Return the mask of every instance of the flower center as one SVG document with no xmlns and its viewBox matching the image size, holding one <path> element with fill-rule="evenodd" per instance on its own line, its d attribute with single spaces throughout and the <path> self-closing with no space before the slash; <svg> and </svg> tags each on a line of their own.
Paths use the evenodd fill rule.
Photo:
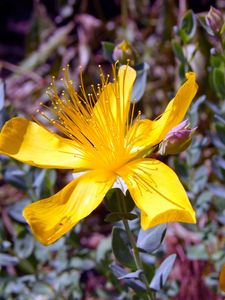
<svg viewBox="0 0 225 300">
<path fill-rule="evenodd" d="M 41 106 L 47 109 L 50 115 L 45 112 L 40 112 L 47 120 L 70 140 L 81 150 L 82 158 L 91 162 L 93 169 L 100 168 L 108 169 L 114 171 L 131 159 L 132 135 L 127 135 L 132 125 L 132 121 L 134 113 L 134 104 L 129 117 L 131 91 L 127 92 L 126 79 L 126 75 L 127 69 L 125 68 L 124 72 L 118 76 L 116 74 L 116 66 L 113 66 L 113 82 L 109 84 L 109 75 L 105 76 L 100 66 L 100 75 L 101 83 L 96 86 L 91 85 L 91 92 L 87 94 L 84 87 L 82 73 L 82 68 L 80 68 L 80 81 L 79 92 L 75 89 L 72 81 L 69 76 L 69 67 L 63 69 L 64 73 L 64 82 L 65 90 L 59 96 L 54 79 L 47 91 L 52 103 L 51 108 L 41 104 Z M 139 120 L 140 114 L 139 112 L 136 122 L 136 125 Z"/>
</svg>

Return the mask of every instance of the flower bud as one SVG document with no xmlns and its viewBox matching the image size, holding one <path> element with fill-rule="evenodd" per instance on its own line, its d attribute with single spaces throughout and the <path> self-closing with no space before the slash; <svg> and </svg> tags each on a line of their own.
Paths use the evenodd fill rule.
<svg viewBox="0 0 225 300">
<path fill-rule="evenodd" d="M 171 129 L 160 144 L 159 147 L 159 154 L 163 155 L 176 154 L 177 154 L 187 149 L 191 143 L 193 134 L 195 133 L 196 129 L 197 128 L 188 128 L 190 124 L 189 125 L 188 120 L 185 120 L 175 127 Z"/>
<path fill-rule="evenodd" d="M 211 28 L 214 33 L 218 33 L 221 30 L 224 23 L 224 19 L 222 13 L 217 9 L 211 6 L 209 11 L 207 15 L 206 16 L 205 20 L 207 25 Z"/>
<path fill-rule="evenodd" d="M 122 63 L 127 63 L 127 59 L 128 61 L 129 59 L 132 66 L 134 63 L 135 58 L 136 60 L 136 55 L 134 50 L 131 45 L 127 40 L 125 40 L 115 46 L 113 53 L 113 58 L 116 62 L 118 60 Z"/>
</svg>

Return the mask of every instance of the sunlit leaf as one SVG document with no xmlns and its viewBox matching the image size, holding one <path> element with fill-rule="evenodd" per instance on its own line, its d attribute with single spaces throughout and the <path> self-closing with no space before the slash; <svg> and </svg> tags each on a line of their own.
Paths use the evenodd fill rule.
<svg viewBox="0 0 225 300">
<path fill-rule="evenodd" d="M 215 195 L 224 199 L 225 199 L 225 189 L 224 185 L 219 184 L 215 184 L 211 183 L 207 185 L 209 186 L 208 187 L 211 192 Z"/>
<path fill-rule="evenodd" d="M 14 167 L 8 167 L 5 171 L 4 175 L 4 179 L 8 182 L 21 189 L 26 190 L 27 186 L 26 180 L 25 177 L 25 172 Z"/>
<path fill-rule="evenodd" d="M 22 199 L 11 205 L 7 208 L 9 215 L 15 220 L 22 223 L 26 223 L 26 222 L 22 214 L 22 209 L 23 211 L 24 207 L 30 203 L 30 200 L 27 198 L 23 199 Z"/>
<path fill-rule="evenodd" d="M 196 17 L 194 13 L 190 10 L 186 12 L 182 19 L 180 28 L 179 29 L 179 33 L 184 42 L 186 43 L 195 35 L 197 24 Z"/>
<path fill-rule="evenodd" d="M 206 166 L 203 165 L 198 168 L 197 168 L 193 177 L 192 186 L 192 192 L 196 194 L 203 190 L 206 185 L 208 178 L 208 170 Z"/>
<path fill-rule="evenodd" d="M 19 260 L 18 258 L 12 255 L 1 253 L 0 254 L 0 266 L 13 266 L 18 264 Z"/>
<path fill-rule="evenodd" d="M 199 116 L 199 109 L 202 103 L 204 103 L 206 99 L 206 98 L 205 94 L 194 101 L 190 108 L 188 112 L 188 119 L 190 123 L 190 126 L 193 127 L 198 126 Z"/>
<path fill-rule="evenodd" d="M 209 256 L 206 249 L 204 244 L 200 244 L 198 245 L 188 246 L 187 249 L 187 255 L 189 259 L 194 260 L 206 260 L 210 257 Z"/>
<path fill-rule="evenodd" d="M 140 269 L 134 272 L 128 273 L 118 278 L 119 279 L 139 279 L 141 273 L 142 275 L 143 271 L 144 270 L 140 270 Z"/>
<path fill-rule="evenodd" d="M 156 250 L 160 245 L 165 235 L 166 229 L 166 224 L 162 224 L 162 225 L 157 226 L 147 230 L 142 230 L 142 228 L 139 232 L 137 242 L 137 247 L 138 247 L 149 253 L 150 253 Z"/>
<path fill-rule="evenodd" d="M 140 290 L 141 292 L 146 290 L 145 286 L 140 280 L 136 279 L 128 279 L 124 278 L 123 280 L 126 284 L 130 286 L 135 290 L 139 292 Z M 114 263 L 109 266 L 111 269 L 114 275 L 118 278 L 120 278 L 127 275 L 128 273 L 127 271 L 118 265 Z"/>
<path fill-rule="evenodd" d="M 15 242 L 15 251 L 17 255 L 20 259 L 22 259 L 26 258 L 30 256 L 33 250 L 34 246 L 34 237 L 30 234 L 26 234 L 24 237 L 20 238 L 18 237 Z"/>
<path fill-rule="evenodd" d="M 144 95 L 146 84 L 147 77 L 147 73 L 149 69 L 149 65 L 146 63 L 144 63 L 134 67 L 137 72 L 137 76 L 135 81 L 134 84 L 131 97 L 131 101 L 139 101 L 142 97 Z"/>
<path fill-rule="evenodd" d="M 150 288 L 154 289 L 154 290 L 158 291 L 164 286 L 171 271 L 174 264 L 176 258 L 176 254 L 171 254 L 173 255 L 168 256 L 161 264 L 159 268 L 157 269 L 155 274 L 150 284 Z"/>
<path fill-rule="evenodd" d="M 103 43 L 102 41 L 103 54 L 106 60 L 107 60 L 111 63 L 115 62 L 114 61 L 113 56 L 113 51 L 115 47 L 115 44 L 113 43 L 104 41 Z"/>
</svg>

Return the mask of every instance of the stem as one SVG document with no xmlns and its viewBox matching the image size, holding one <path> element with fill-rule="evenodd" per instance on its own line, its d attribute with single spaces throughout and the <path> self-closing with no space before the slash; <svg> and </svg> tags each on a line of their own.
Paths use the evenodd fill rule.
<svg viewBox="0 0 225 300">
<path fill-rule="evenodd" d="M 138 247 L 136 246 L 136 242 L 134 237 L 131 231 L 129 224 L 127 220 L 123 218 L 122 220 L 124 225 L 125 230 L 128 236 L 133 252 L 135 262 L 137 269 L 143 270 L 143 273 L 140 274 L 140 277 L 143 283 L 145 284 L 146 288 L 147 296 L 148 300 L 154 300 L 155 298 L 154 293 L 152 293 L 151 289 L 150 289 L 148 281 L 146 275 L 145 275 L 143 266 L 142 262 L 140 258 Z M 116 196 L 119 201 L 120 205 L 121 212 L 126 212 L 126 208 L 124 200 L 119 198 L 121 197 L 119 195 L 116 191 Z M 121 189 L 123 192 L 125 195 L 125 191 L 122 190 L 124 189 Z"/>
<path fill-rule="evenodd" d="M 130 242 L 133 250 L 134 258 L 136 265 L 137 269 L 139 269 L 144 270 L 142 262 L 140 258 L 139 251 L 136 245 L 136 242 L 132 233 L 130 229 L 128 221 L 125 219 L 123 219 L 123 223 L 128 236 Z M 147 295 L 147 296 L 149 300 L 154 300 L 155 298 L 149 286 L 149 284 L 146 276 L 145 273 L 143 273 L 139 275 L 146 287 Z"/>
<path fill-rule="evenodd" d="M 127 0 L 122 0 L 121 3 L 121 10 L 122 20 L 122 24 L 123 28 L 126 28 L 127 24 L 128 14 L 128 5 Z"/>
</svg>

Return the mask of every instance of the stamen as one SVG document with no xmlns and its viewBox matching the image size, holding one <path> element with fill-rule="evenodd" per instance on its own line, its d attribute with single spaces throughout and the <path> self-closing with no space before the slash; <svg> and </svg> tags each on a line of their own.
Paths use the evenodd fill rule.
<svg viewBox="0 0 225 300">
<path fill-rule="evenodd" d="M 104 165 L 110 168 L 122 164 L 125 160 L 129 161 L 131 134 L 128 139 L 124 139 L 131 127 L 135 109 L 135 102 L 132 106 L 130 117 L 128 118 L 130 103 L 127 103 L 126 79 L 129 61 L 123 73 L 123 78 L 118 78 L 116 69 L 118 62 L 112 66 L 113 76 L 112 83 L 109 84 L 110 76 L 109 74 L 104 75 L 102 68 L 99 64 L 100 80 L 101 83 L 94 86 L 92 83 L 90 93 L 86 93 L 83 80 L 83 70 L 81 65 L 79 69 L 80 75 L 80 85 L 77 92 L 69 75 L 69 66 L 63 68 L 64 77 L 60 79 L 64 82 L 65 89 L 59 94 L 56 87 L 55 78 L 53 77 L 49 87 L 46 92 L 53 104 L 49 107 L 41 102 L 40 105 L 49 115 L 37 109 L 37 113 L 41 114 L 46 120 L 64 135 L 73 143 L 78 144 L 82 156 L 91 161 L 99 167 Z M 140 118 L 139 112 L 135 122 L 136 126 Z"/>
</svg>

